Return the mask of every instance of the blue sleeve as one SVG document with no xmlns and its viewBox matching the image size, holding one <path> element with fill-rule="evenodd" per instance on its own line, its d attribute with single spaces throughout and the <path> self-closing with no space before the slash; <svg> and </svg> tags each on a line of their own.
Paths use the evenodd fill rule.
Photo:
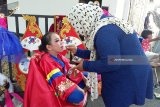
<svg viewBox="0 0 160 107">
<path fill-rule="evenodd" d="M 87 59 L 90 58 L 90 51 L 88 50 L 84 50 L 77 48 L 77 51 L 75 55 L 81 58 Z"/>
<path fill-rule="evenodd" d="M 96 49 L 96 51 L 98 58 L 96 61 L 84 61 L 83 64 L 83 69 L 90 72 L 95 72 L 99 73 L 109 71 L 114 71 L 119 69 L 120 67 L 120 62 L 115 64 L 110 64 L 110 61 L 109 61 L 112 56 L 120 56 L 120 42 L 119 40 L 120 34 L 118 33 L 123 32 L 120 28 L 114 25 L 108 25 L 104 27 L 103 27 L 97 32 L 94 40 Z"/>
</svg>

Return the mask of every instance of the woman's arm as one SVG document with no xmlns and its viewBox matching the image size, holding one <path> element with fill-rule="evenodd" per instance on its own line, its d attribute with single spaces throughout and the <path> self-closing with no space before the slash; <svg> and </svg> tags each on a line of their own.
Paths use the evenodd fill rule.
<svg viewBox="0 0 160 107">
<path fill-rule="evenodd" d="M 80 58 L 89 59 L 90 57 L 90 51 L 88 50 L 84 50 L 77 48 L 77 50 L 75 54 L 73 55 L 80 57 Z"/>
<path fill-rule="evenodd" d="M 160 40 L 160 37 L 155 37 L 157 38 L 154 38 L 148 41 L 151 42 L 155 41 Z"/>
<path fill-rule="evenodd" d="M 67 46 L 66 48 L 69 52 L 70 51 L 75 55 L 81 58 L 87 59 L 90 58 L 90 51 L 88 50 L 83 50 L 78 48 L 74 45 L 69 45 L 71 46 Z"/>
</svg>

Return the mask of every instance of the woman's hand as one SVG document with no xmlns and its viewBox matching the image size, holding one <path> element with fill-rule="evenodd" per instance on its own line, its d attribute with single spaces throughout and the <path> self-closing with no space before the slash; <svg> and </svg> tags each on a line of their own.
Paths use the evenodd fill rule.
<svg viewBox="0 0 160 107">
<path fill-rule="evenodd" d="M 83 60 L 81 60 L 79 64 L 76 66 L 72 68 L 72 70 L 79 69 L 77 70 L 83 71 Z"/>
<path fill-rule="evenodd" d="M 76 54 L 77 50 L 77 47 L 74 45 L 70 45 L 66 46 L 66 48 L 67 50 L 73 52 L 71 53 Z"/>
</svg>

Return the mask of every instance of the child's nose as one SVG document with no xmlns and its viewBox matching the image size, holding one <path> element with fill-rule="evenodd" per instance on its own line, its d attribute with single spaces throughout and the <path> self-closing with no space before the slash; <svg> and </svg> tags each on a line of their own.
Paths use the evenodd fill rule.
<svg viewBox="0 0 160 107">
<path fill-rule="evenodd" d="M 64 45 L 64 41 L 60 41 L 60 44 L 63 45 Z"/>
</svg>

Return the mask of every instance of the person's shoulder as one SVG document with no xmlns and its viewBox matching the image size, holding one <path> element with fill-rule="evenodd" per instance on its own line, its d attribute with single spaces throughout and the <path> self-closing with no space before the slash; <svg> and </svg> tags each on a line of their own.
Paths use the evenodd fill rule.
<svg viewBox="0 0 160 107">
<path fill-rule="evenodd" d="M 104 33 L 117 34 L 123 34 L 124 36 L 125 33 L 120 27 L 114 24 L 109 24 L 104 26 L 103 26 L 99 29 L 97 33 Z"/>
<path fill-rule="evenodd" d="M 49 54 L 45 52 L 37 52 L 39 53 L 35 53 L 31 58 L 32 59 L 38 61 L 36 62 L 47 61 L 49 58 Z"/>
<path fill-rule="evenodd" d="M 41 60 L 43 60 L 48 61 L 51 57 L 49 53 L 45 53 L 41 55 Z"/>
<path fill-rule="evenodd" d="M 108 17 L 101 19 L 99 23 L 100 23 L 99 26 L 101 26 L 102 30 L 103 28 L 108 29 L 112 31 L 120 30 L 121 31 L 125 32 L 126 34 L 133 33 L 133 31 L 134 31 L 132 26 L 126 21 L 112 16 Z"/>
</svg>

